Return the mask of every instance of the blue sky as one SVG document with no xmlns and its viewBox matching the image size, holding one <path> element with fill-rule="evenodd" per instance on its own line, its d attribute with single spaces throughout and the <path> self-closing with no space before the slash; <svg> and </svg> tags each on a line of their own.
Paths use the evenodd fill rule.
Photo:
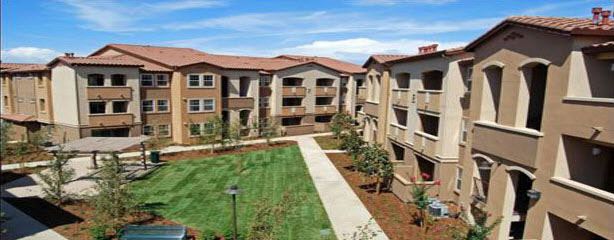
<svg viewBox="0 0 614 240">
<path fill-rule="evenodd" d="M 260 1 L 248 0 L 160 0 L 156 1 L 72 0 L 0 0 L 2 4 L 1 27 L 2 62 L 45 62 L 64 52 L 74 52 L 78 55 L 86 55 L 108 43 L 123 43 L 189 47 L 212 53 L 263 56 L 272 56 L 284 53 L 329 56 L 357 63 L 363 63 L 370 53 L 415 53 L 417 46 L 437 42 L 444 48 L 464 45 L 506 17 L 512 15 L 532 15 L 582 17 L 590 17 L 591 7 L 600 6 L 611 9 L 614 4 L 613 0 L 532 0 L 528 1 L 508 0 L 363 0 L 277 0 Z"/>
</svg>

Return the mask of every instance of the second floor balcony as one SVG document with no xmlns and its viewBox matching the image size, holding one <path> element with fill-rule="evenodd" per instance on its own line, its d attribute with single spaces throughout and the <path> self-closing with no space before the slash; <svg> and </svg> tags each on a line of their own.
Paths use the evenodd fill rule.
<svg viewBox="0 0 614 240">
<path fill-rule="evenodd" d="M 336 96 L 337 94 L 337 87 L 329 86 L 316 86 L 315 91 L 316 89 L 315 94 L 318 96 Z"/>
<path fill-rule="evenodd" d="M 251 97 L 232 97 L 230 98 L 223 98 L 222 101 L 222 108 L 227 109 L 243 109 L 247 108 L 249 109 L 254 108 L 254 99 Z"/>
<path fill-rule="evenodd" d="M 409 89 L 394 89 L 392 90 L 391 99 L 391 104 L 398 106 L 407 108 L 409 105 L 410 100 L 410 96 Z"/>
<path fill-rule="evenodd" d="M 281 110 L 281 116 L 298 116 L 305 115 L 305 107 L 301 106 L 283 106 Z"/>
<path fill-rule="evenodd" d="M 301 86 L 284 86 L 282 90 L 282 95 L 285 96 L 305 96 L 306 94 L 306 88 Z"/>
<path fill-rule="evenodd" d="M 398 142 L 403 143 L 407 141 L 407 134 L 406 136 L 407 131 L 406 127 L 391 123 L 390 126 L 389 133 L 389 137 L 394 140 Z"/>
<path fill-rule="evenodd" d="M 417 98 L 417 109 L 429 111 L 434 112 L 440 112 L 441 100 L 442 102 L 441 96 L 443 95 L 443 91 L 439 90 L 418 90 L 416 98 Z"/>
<path fill-rule="evenodd" d="M 89 126 L 95 127 L 118 126 L 132 125 L 134 122 L 134 115 L 131 113 L 115 113 L 111 114 L 89 115 Z"/>
<path fill-rule="evenodd" d="M 124 87 L 110 86 L 104 87 L 86 87 L 86 93 L 89 100 L 100 99 L 100 100 L 119 99 L 132 99 L 132 87 Z"/>
<path fill-rule="evenodd" d="M 361 102 L 362 102 L 366 101 L 367 95 L 367 91 L 366 87 L 358 87 L 357 90 L 357 99 Z"/>
<path fill-rule="evenodd" d="M 423 132 L 417 131 L 415 132 L 414 133 L 414 149 L 432 158 L 435 158 L 439 153 L 439 138 Z"/>
<path fill-rule="evenodd" d="M 541 133 L 531 129 L 516 128 L 497 124 L 492 122 L 482 121 L 476 121 L 474 129 L 472 148 L 487 153 L 503 158 L 528 167 L 535 168 L 538 157 L 539 146 L 543 135 Z"/>
<path fill-rule="evenodd" d="M 333 105 L 316 105 L 315 108 L 315 114 L 333 114 L 337 112 L 337 106 Z"/>
</svg>

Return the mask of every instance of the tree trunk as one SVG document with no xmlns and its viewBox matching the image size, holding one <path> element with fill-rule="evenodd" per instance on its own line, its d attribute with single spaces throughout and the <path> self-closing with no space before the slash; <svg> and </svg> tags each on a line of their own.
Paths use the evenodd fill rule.
<svg viewBox="0 0 614 240">
<path fill-rule="evenodd" d="M 379 195 L 381 192 L 381 186 L 382 184 L 381 179 L 378 175 L 378 177 L 376 177 L 376 193 Z"/>
<path fill-rule="evenodd" d="M 215 146 L 215 142 L 212 142 L 210 152 L 212 155 L 214 152 Z"/>
</svg>

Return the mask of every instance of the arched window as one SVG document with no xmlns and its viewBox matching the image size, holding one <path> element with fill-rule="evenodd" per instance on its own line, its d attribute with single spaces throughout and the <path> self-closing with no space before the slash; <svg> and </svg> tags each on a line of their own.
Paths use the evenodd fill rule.
<svg viewBox="0 0 614 240">
<path fill-rule="evenodd" d="M 488 197 L 490 179 L 491 175 L 493 161 L 486 157 L 482 155 L 476 155 L 472 158 L 474 159 L 475 167 L 476 171 L 474 171 L 473 182 L 474 187 L 473 192 L 473 197 L 480 201 L 486 202 Z"/>
<path fill-rule="evenodd" d="M 482 70 L 484 71 L 484 86 L 483 93 L 481 119 L 494 122 L 499 122 L 500 117 L 499 114 L 501 88 L 503 68 L 495 65 L 492 65 Z"/>
<path fill-rule="evenodd" d="M 517 125 L 532 129 L 539 131 L 541 130 L 541 119 L 542 121 L 544 103 L 548 68 L 548 66 L 541 62 L 530 62 L 521 67 L 523 81 L 521 83 L 519 91 L 517 119 Z"/>
<path fill-rule="evenodd" d="M 242 97 L 246 97 L 249 95 L 250 85 L 250 81 L 251 83 L 250 77 L 240 77 L 239 88 L 239 96 Z"/>
</svg>

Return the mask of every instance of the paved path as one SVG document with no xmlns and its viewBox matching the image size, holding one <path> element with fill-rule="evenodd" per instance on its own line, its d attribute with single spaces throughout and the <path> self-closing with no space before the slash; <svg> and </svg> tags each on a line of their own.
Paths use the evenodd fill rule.
<svg viewBox="0 0 614 240">
<path fill-rule="evenodd" d="M 311 176 L 330 220 L 336 235 L 338 239 L 347 239 L 356 231 L 358 226 L 363 226 L 369 223 L 372 217 L 363 204 L 314 139 L 309 136 L 298 136 L 296 139 Z M 383 240 L 388 239 L 377 223 L 373 220 L 368 228 L 379 233 L 375 239 Z"/>
<path fill-rule="evenodd" d="M 33 240 L 62 240 L 66 238 L 34 219 L 2 200 L 0 200 L 0 204 L 3 212 L 4 212 L 9 220 L 0 226 L 7 231 L 4 233 L 0 234 L 0 238 L 4 240 L 22 239 Z"/>
</svg>

